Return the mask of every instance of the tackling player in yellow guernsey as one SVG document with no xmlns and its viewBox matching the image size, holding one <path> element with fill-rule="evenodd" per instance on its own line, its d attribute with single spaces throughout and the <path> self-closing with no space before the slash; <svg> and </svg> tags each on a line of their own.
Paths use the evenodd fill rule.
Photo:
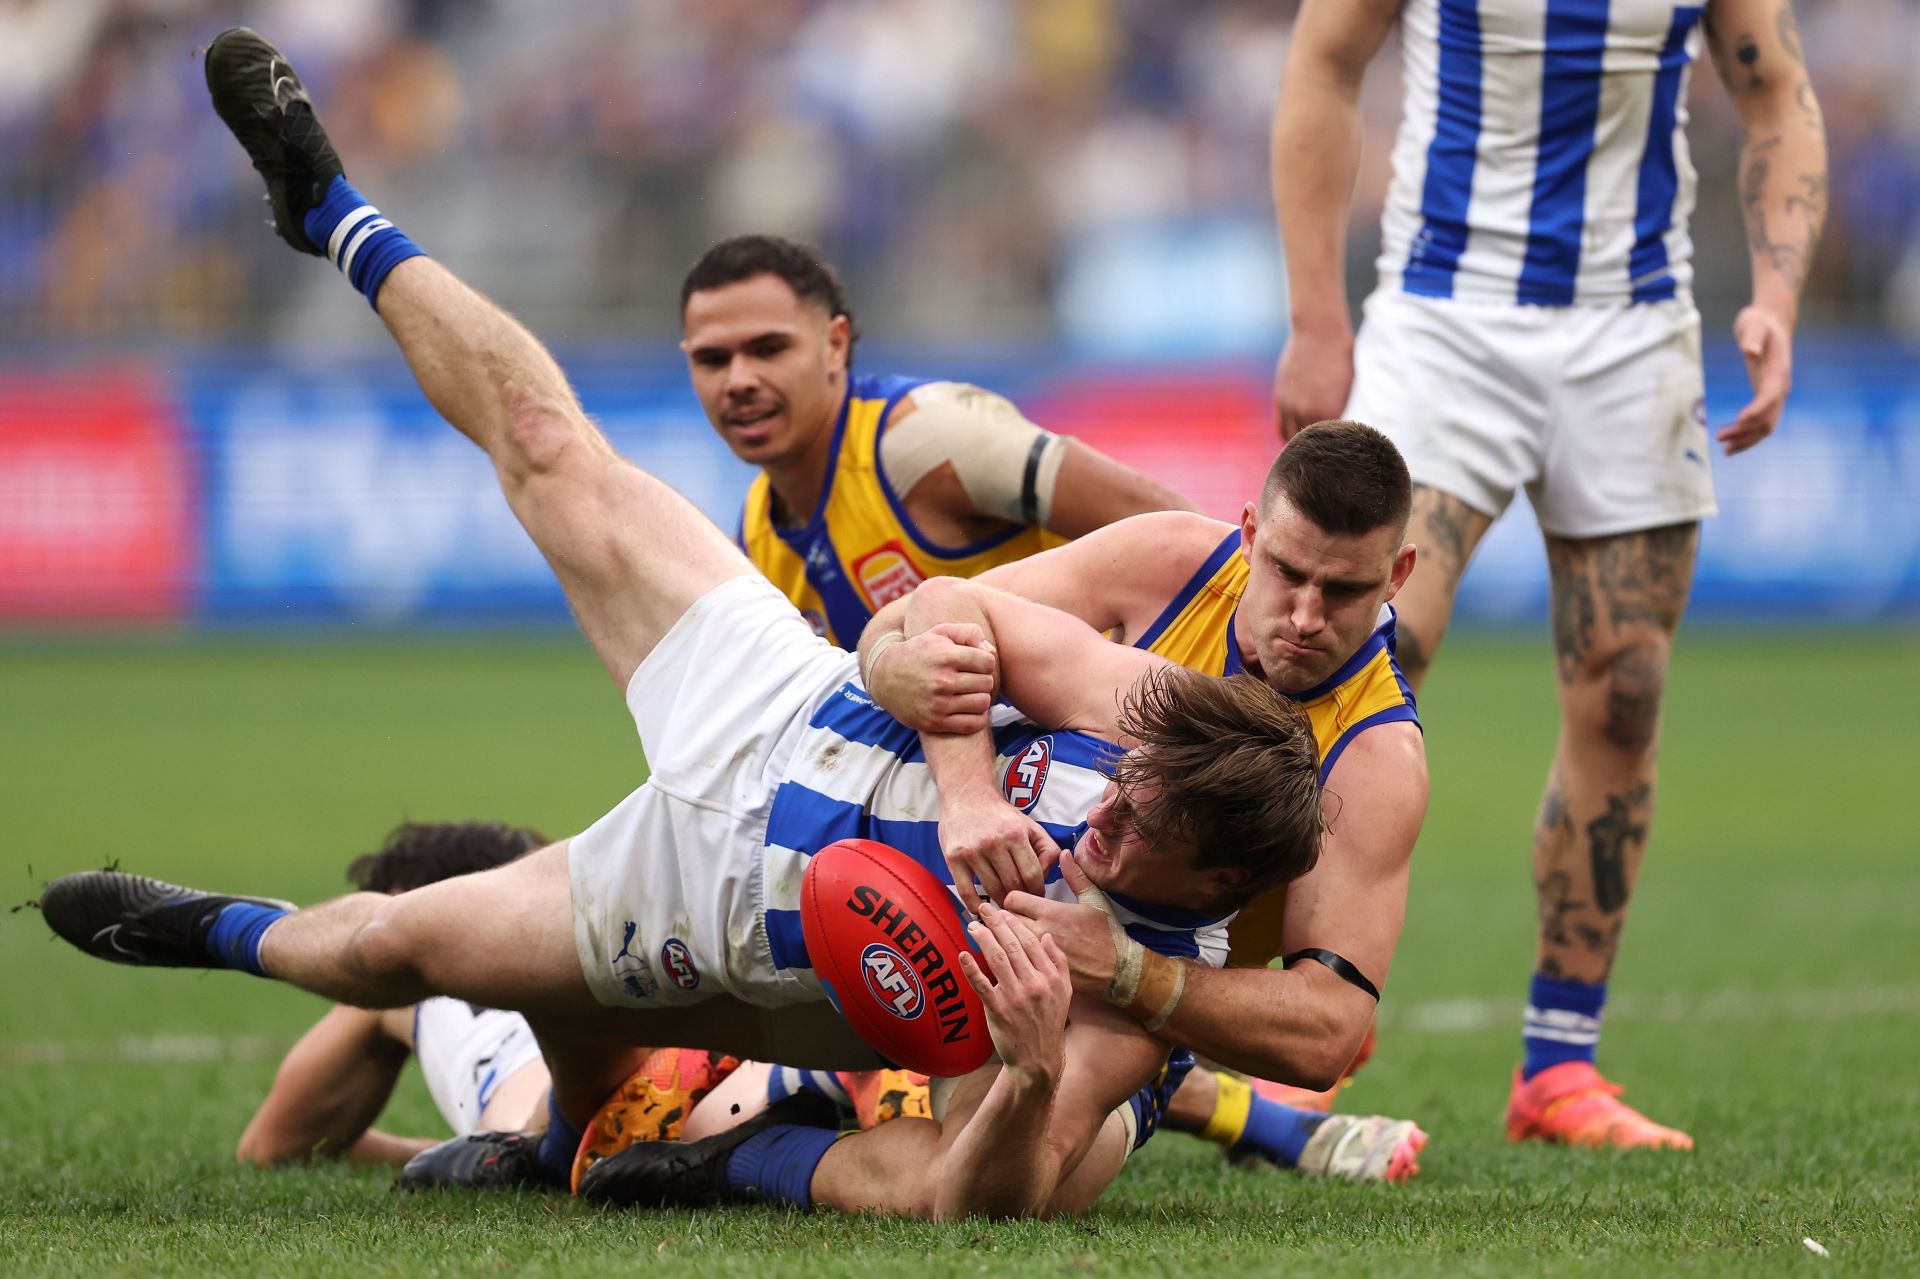
<svg viewBox="0 0 1920 1279">
<path fill-rule="evenodd" d="M 1415 549 L 1404 542 L 1411 487 L 1403 460 L 1383 435 L 1356 423 L 1328 422 L 1301 432 L 1277 460 L 1257 501 L 1247 503 L 1239 527 L 1181 512 L 1139 516 L 985 576 L 987 584 L 1072 612 L 1093 626 L 1209 673 L 1245 670 L 1304 703 L 1318 731 L 1324 787 L 1339 799 L 1320 863 L 1285 892 L 1255 901 L 1231 926 L 1235 970 L 1191 977 L 1159 1026 L 1164 1038 L 1258 1077 L 1324 1091 L 1338 1081 L 1370 1036 L 1377 990 L 1384 986 L 1404 916 L 1410 858 L 1425 812 L 1429 782 L 1414 703 L 1393 665 L 1391 599 L 1413 570 Z M 992 658 L 952 636 L 888 642 L 896 614 L 889 609 L 868 630 L 869 686 L 894 715 L 924 731 L 964 731 L 991 701 Z M 1122 955 L 1098 911 L 1014 893 L 1007 904 L 1063 944 L 1080 990 L 1106 994 Z M 1245 1084 L 1197 1070 L 1173 1097 L 1167 1125 L 1220 1138 L 1245 1122 L 1250 1103 Z M 1015 880 L 1021 825 L 1009 819 L 963 855 L 999 862 Z M 1383 1160 L 1410 1164 L 1418 1130 L 1359 1132 L 1354 1140 Z M 1151 1022 L 1163 1009 L 1130 997 L 1121 1005 Z M 1285 969 L 1264 967 L 1276 954 L 1296 957 Z"/>
<path fill-rule="evenodd" d="M 738 538 L 749 558 L 829 640 L 850 648 L 875 610 L 933 576 L 971 577 L 1140 512 L 1192 509 L 1183 496 L 1076 441 L 1043 431 L 1003 398 L 959 382 L 852 374 L 857 329 L 837 277 L 808 247 L 757 234 L 714 245 L 691 270 L 682 286 L 683 343 L 693 385 L 711 422 L 736 456 L 761 468 L 745 501 Z"/>
<path fill-rule="evenodd" d="M 1382 605 L 1377 625 L 1362 646 L 1325 679 L 1304 690 L 1287 690 L 1310 717 L 1321 759 L 1320 776 L 1324 786 L 1346 746 L 1362 731 L 1385 723 L 1419 723 L 1414 697 L 1395 660 L 1395 621 L 1392 605 Z M 1233 627 L 1249 577 L 1249 558 L 1242 553 L 1243 533 L 1237 529 L 1229 532 L 1161 615 L 1134 643 L 1189 668 L 1211 675 L 1233 675 L 1247 670 Z M 1235 917 L 1229 965 L 1262 967 L 1281 956 L 1280 936 L 1286 891 L 1279 890 L 1261 899 Z"/>
</svg>

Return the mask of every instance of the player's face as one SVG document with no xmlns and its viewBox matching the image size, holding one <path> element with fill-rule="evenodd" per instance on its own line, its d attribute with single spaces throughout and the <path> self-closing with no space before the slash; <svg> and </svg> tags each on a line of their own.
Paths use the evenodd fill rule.
<svg viewBox="0 0 1920 1279">
<path fill-rule="evenodd" d="M 731 450 L 743 460 L 761 466 L 785 464 L 817 453 L 823 463 L 842 397 L 849 349 L 849 327 L 846 317 L 829 317 L 821 306 L 802 301 L 778 276 L 765 274 L 714 289 L 697 291 L 689 297 L 683 315 L 685 353 L 693 386 L 709 419 Z"/>
<path fill-rule="evenodd" d="M 1110 780 L 1099 801 L 1088 815 L 1088 831 L 1075 846 L 1074 857 L 1098 888 L 1144 902 L 1190 909 L 1205 909 L 1215 904 L 1226 887 L 1218 873 L 1195 870 L 1195 849 L 1185 844 L 1174 847 L 1149 843 L 1138 834 L 1135 821 L 1136 805 L 1153 803 L 1155 793 L 1151 784 L 1135 785 L 1131 794 Z"/>
<path fill-rule="evenodd" d="M 1413 569 L 1414 546 L 1401 544 L 1401 530 L 1388 526 L 1355 536 L 1326 533 L 1279 495 L 1263 514 L 1250 502 L 1243 513 L 1241 549 L 1249 564 L 1249 576 L 1237 617 L 1235 638 L 1251 671 L 1255 667 L 1271 687 L 1284 692 L 1301 692 L 1322 683 L 1362 646 L 1376 625 L 1380 607 L 1395 594 Z"/>
</svg>

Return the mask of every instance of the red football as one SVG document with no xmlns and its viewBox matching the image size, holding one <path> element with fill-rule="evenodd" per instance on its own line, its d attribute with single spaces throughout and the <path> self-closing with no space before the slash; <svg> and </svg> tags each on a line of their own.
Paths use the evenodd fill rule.
<svg viewBox="0 0 1920 1279">
<path fill-rule="evenodd" d="M 957 965 L 960 951 L 970 949 L 957 903 L 949 888 L 924 866 L 889 845 L 850 838 L 825 847 L 810 859 L 803 879 L 801 897 L 802 929 L 810 960 L 833 1002 L 856 1032 L 882 1056 L 899 1067 L 936 1076 L 962 1076 L 985 1063 L 993 1049 L 980 999 Z"/>
</svg>

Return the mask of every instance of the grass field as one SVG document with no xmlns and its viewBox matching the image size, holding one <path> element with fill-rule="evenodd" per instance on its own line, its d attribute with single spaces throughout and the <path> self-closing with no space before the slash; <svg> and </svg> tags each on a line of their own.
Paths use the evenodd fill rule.
<svg viewBox="0 0 1920 1279">
<path fill-rule="evenodd" d="M 1382 1049 L 1345 1104 L 1418 1118 L 1434 1136 L 1411 1187 L 1354 1187 L 1227 1171 L 1212 1149 L 1172 1135 L 1156 1139 L 1087 1221 L 942 1227 L 745 1209 L 712 1215 L 600 1213 L 560 1199 L 391 1198 L 385 1175 L 334 1168 L 268 1173 L 236 1169 L 229 1152 L 284 1047 L 321 1009 L 311 997 L 238 975 L 132 971 L 90 961 L 53 941 L 32 911 L 0 918 L 0 1274 L 587 1274 L 644 1269 L 773 1275 L 1044 1273 L 1317 1274 L 1915 1273 L 1920 1267 L 1920 852 L 1913 821 L 1920 649 L 1911 636 L 1744 638 L 1698 631 L 1683 641 L 1668 705 L 1663 808 L 1621 963 L 1601 1061 L 1651 1114 L 1695 1132 L 1694 1156 L 1613 1156 L 1506 1145 L 1499 1126 L 1532 946 L 1525 836 L 1553 732 L 1545 645 L 1464 635 L 1452 643 L 1423 707 L 1436 782 L 1404 941 L 1382 1011 Z M 618 697 L 577 642 L 448 640 L 438 643 L 11 644 L 0 648 L 0 813 L 10 845 L 0 871 L 8 904 L 31 897 L 49 876 L 108 862 L 208 886 L 310 899 L 340 890 L 344 863 L 400 818 L 500 817 L 568 834 L 636 783 L 644 766 Z M 424 1089 L 410 1079 L 387 1125 L 401 1131 L 439 1131 Z"/>
</svg>

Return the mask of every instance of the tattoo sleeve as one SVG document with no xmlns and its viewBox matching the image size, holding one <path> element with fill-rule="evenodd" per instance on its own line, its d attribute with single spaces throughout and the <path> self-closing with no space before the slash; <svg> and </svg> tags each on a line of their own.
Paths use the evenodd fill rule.
<svg viewBox="0 0 1920 1279">
<path fill-rule="evenodd" d="M 1709 37 L 1716 65 L 1739 110 L 1745 130 L 1739 188 L 1751 258 L 1756 300 L 1771 295 L 1791 307 L 1801 291 L 1825 222 L 1828 200 L 1828 175 L 1824 123 L 1805 62 L 1790 0 L 1775 0 L 1770 22 L 1752 22 L 1761 4 L 1725 5 L 1730 12 L 1709 23 Z"/>
</svg>

